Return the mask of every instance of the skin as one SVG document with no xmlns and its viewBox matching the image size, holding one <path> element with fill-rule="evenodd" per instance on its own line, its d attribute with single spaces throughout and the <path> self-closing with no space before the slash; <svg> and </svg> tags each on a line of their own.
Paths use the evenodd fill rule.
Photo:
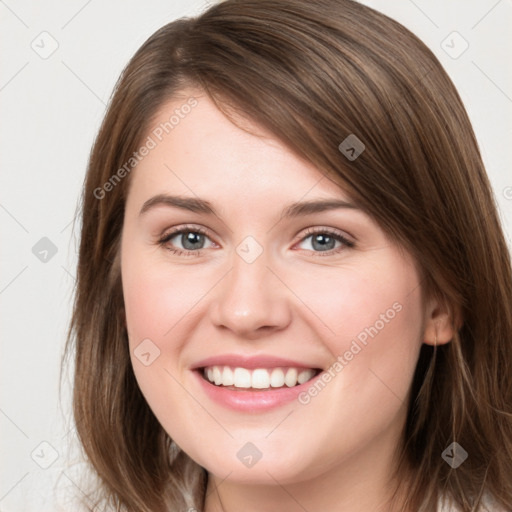
<svg viewBox="0 0 512 512">
<path fill-rule="evenodd" d="M 346 193 L 314 166 L 298 157 L 271 135 L 247 120 L 239 120 L 252 134 L 231 123 L 201 91 L 187 90 L 161 108 L 154 121 L 155 127 L 192 95 L 199 103 L 132 171 L 125 213 L 121 252 L 122 277 L 132 365 L 141 391 L 164 429 L 187 454 L 209 472 L 205 512 L 334 510 L 339 511 L 385 510 L 394 455 L 406 415 L 406 399 L 422 343 L 448 343 L 453 336 L 450 318 L 438 302 L 422 300 L 419 272 L 412 258 L 390 242 L 378 224 L 360 209 L 336 209 L 289 219 L 280 219 L 282 208 L 292 202 L 331 198 L 350 200 Z M 295 401 L 267 412 L 241 414 L 213 402 L 203 392 L 189 367 L 203 358 L 224 353 L 269 354 L 310 362 L 312 367 L 327 368 L 349 349 L 354 338 L 396 303 L 403 307 L 306 406 Z M 144 202 L 160 193 L 207 199 L 218 215 L 187 211 L 163 205 L 139 214 Z M 183 239 L 179 234 L 164 246 L 157 243 L 163 234 L 186 224 L 208 230 L 200 255 L 174 255 L 168 247 L 183 249 Z M 322 254 L 307 228 L 332 229 L 356 243 L 352 248 L 338 242 L 330 254 Z M 264 250 L 250 265 L 235 250 L 246 236 L 252 236 Z M 140 363 L 133 350 L 148 337 L 161 353 L 149 366 Z M 235 454 L 250 440 L 263 455 L 250 469 L 241 463 Z"/>
</svg>

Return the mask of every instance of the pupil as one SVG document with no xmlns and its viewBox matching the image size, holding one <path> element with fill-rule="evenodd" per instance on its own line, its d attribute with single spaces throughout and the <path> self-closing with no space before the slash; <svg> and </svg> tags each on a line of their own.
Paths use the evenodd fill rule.
<svg viewBox="0 0 512 512">
<path fill-rule="evenodd" d="M 319 249 L 321 251 L 329 250 L 334 248 L 335 241 L 333 237 L 322 235 L 324 234 L 317 234 L 313 239 L 313 246 L 315 249 Z M 319 246 L 315 246 L 315 245 L 318 241 L 320 244 Z"/>
</svg>

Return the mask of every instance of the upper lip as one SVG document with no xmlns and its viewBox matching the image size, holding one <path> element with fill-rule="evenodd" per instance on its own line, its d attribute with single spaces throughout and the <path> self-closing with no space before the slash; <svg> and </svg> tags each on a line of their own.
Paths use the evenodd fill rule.
<svg viewBox="0 0 512 512">
<path fill-rule="evenodd" d="M 319 367 L 306 363 L 271 355 L 248 356 L 236 354 L 224 354 L 206 358 L 199 361 L 190 367 L 192 370 L 212 366 L 225 366 L 238 367 L 250 369 L 263 368 L 288 367 L 311 369 L 319 369 Z"/>
</svg>

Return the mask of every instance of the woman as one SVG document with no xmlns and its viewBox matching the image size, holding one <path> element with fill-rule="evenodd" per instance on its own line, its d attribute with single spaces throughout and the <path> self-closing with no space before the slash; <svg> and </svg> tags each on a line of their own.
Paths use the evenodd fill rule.
<svg viewBox="0 0 512 512">
<path fill-rule="evenodd" d="M 392 19 L 350 0 L 227 0 L 196 18 L 175 21 L 160 29 L 140 48 L 120 77 L 91 155 L 83 195 L 83 215 L 77 289 L 67 351 L 75 350 L 74 414 L 81 443 L 102 484 L 102 496 L 117 508 L 133 511 L 368 510 L 390 511 L 445 510 L 512 510 L 512 280 L 510 258 L 472 128 L 454 86 L 432 53 L 412 34 Z"/>
</svg>

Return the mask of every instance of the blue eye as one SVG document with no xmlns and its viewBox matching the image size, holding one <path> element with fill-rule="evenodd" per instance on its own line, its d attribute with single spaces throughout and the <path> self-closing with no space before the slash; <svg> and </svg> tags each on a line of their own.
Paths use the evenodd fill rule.
<svg viewBox="0 0 512 512">
<path fill-rule="evenodd" d="M 201 255 L 203 250 L 215 245 L 207 235 L 205 230 L 199 227 L 188 226 L 184 226 L 168 233 L 158 240 L 158 243 L 174 254 L 188 256 L 192 255 L 197 256 Z M 350 241 L 340 233 L 331 229 L 323 228 L 310 228 L 302 238 L 300 243 L 303 244 L 310 238 L 310 249 L 301 248 L 310 252 L 315 255 L 326 256 L 338 253 L 344 250 L 355 246 L 354 242 Z M 206 241 L 210 244 L 205 246 Z"/>
<path fill-rule="evenodd" d="M 196 227 L 192 228 L 183 227 L 167 234 L 157 242 L 172 252 L 179 255 L 200 255 L 206 240 L 209 240 L 204 230 Z M 175 247 L 177 241 L 183 247 Z M 175 239 L 177 240 L 171 243 Z"/>
<path fill-rule="evenodd" d="M 329 229 L 321 228 L 311 228 L 303 237 L 301 243 L 304 243 L 306 240 L 311 239 L 310 244 L 313 254 L 322 256 L 340 252 L 346 248 L 351 248 L 355 246 L 355 244 L 339 233 Z"/>
</svg>

